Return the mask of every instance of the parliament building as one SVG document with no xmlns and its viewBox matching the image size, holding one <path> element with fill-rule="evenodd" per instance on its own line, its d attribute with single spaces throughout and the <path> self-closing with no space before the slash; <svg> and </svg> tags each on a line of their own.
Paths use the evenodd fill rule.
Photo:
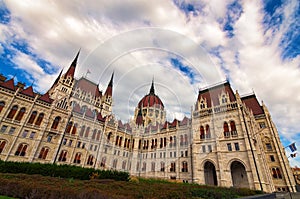
<svg viewBox="0 0 300 199">
<path fill-rule="evenodd" d="M 190 115 L 180 120 L 167 121 L 164 103 L 155 91 L 155 82 L 149 83 L 149 91 L 145 91 L 145 95 L 137 104 L 132 121 L 125 123 L 117 119 L 112 113 L 113 93 L 113 73 L 104 93 L 99 89 L 98 85 L 85 77 L 77 78 L 74 75 L 77 66 L 78 53 L 66 72 L 61 72 L 47 92 L 42 94 L 34 92 L 32 86 L 26 86 L 20 82 L 15 84 L 14 78 L 8 79 L 0 74 L 0 160 L 5 161 L 32 162 L 75 165 L 89 168 L 124 171 L 129 172 L 131 176 L 167 179 L 184 182 L 229 187 L 244 187 L 268 192 L 283 191 L 295 192 L 295 183 L 290 166 L 281 142 L 275 125 L 265 104 L 260 104 L 254 94 L 241 97 L 238 92 L 234 92 L 228 81 L 199 90 L 198 96 L 193 96 L 196 100 Z"/>
</svg>

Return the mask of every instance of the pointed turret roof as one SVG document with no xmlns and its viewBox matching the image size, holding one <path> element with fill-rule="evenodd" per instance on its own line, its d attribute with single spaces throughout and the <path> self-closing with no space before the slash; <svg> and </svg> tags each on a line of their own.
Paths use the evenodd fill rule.
<svg viewBox="0 0 300 199">
<path fill-rule="evenodd" d="M 113 72 L 109 83 L 105 92 L 105 96 L 112 96 L 113 81 L 114 73 L 115 72 Z"/>
<path fill-rule="evenodd" d="M 53 102 L 53 99 L 51 99 L 48 92 L 46 93 L 40 97 L 39 96 L 39 100 L 43 101 L 50 104 Z"/>
<path fill-rule="evenodd" d="M 51 88 L 53 88 L 58 82 L 62 75 L 63 69 L 62 69 L 59 74 L 55 81 L 52 85 Z"/>
<path fill-rule="evenodd" d="M 34 97 L 35 95 L 33 91 L 33 90 L 32 86 L 30 86 L 25 89 L 21 91 L 21 93 L 31 97 Z"/>
<path fill-rule="evenodd" d="M 7 81 L 0 84 L 0 86 L 11 90 L 15 90 L 14 82 L 14 78 L 11 78 L 11 79 Z"/>
<path fill-rule="evenodd" d="M 154 79 L 153 78 L 152 82 L 149 94 L 155 95 L 154 83 Z"/>
<path fill-rule="evenodd" d="M 78 58 L 80 53 L 80 50 L 79 50 L 76 56 L 70 66 L 68 70 L 65 75 L 65 77 L 68 76 L 74 77 L 75 70 L 77 63 Z"/>
</svg>

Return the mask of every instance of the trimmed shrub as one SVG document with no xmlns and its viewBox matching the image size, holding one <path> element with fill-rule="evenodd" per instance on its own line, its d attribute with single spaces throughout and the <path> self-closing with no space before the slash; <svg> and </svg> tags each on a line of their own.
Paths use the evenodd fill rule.
<svg viewBox="0 0 300 199">
<path fill-rule="evenodd" d="M 45 164 L 37 163 L 15 162 L 8 162 L 0 161 L 0 173 L 18 173 L 31 174 L 29 175 L 35 174 L 39 174 L 45 176 L 57 177 L 66 178 L 71 178 L 83 180 L 89 180 L 92 175 L 96 173 L 98 174 L 97 177 L 99 179 L 111 179 L 119 181 L 129 181 L 130 178 L 129 173 L 125 172 L 114 171 L 108 170 L 96 170 L 92 168 L 84 168 L 76 166 L 67 165 Z"/>
</svg>

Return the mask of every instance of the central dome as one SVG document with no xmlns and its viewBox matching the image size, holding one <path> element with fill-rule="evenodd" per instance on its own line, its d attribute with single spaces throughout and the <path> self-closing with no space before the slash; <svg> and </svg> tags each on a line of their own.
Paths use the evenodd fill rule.
<svg viewBox="0 0 300 199">
<path fill-rule="evenodd" d="M 147 107 L 157 107 L 163 109 L 164 109 L 164 106 L 160 98 L 156 95 L 155 94 L 154 87 L 154 83 L 152 80 L 152 83 L 149 94 L 145 95 L 140 101 L 138 104 L 139 109 L 140 108 Z"/>
</svg>

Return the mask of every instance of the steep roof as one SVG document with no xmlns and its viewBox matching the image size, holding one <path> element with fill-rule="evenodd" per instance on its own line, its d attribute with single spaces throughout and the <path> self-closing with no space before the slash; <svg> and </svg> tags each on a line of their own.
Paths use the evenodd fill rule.
<svg viewBox="0 0 300 199">
<path fill-rule="evenodd" d="M 65 74 L 64 77 L 65 77 L 69 76 L 74 77 L 75 70 L 77 63 L 78 58 L 80 53 L 80 50 L 79 50 L 76 56 L 70 66 L 68 70 Z"/>
<path fill-rule="evenodd" d="M 51 99 L 48 92 L 46 93 L 40 97 L 38 99 L 47 103 L 51 104 L 53 101 L 53 99 Z"/>
<path fill-rule="evenodd" d="M 145 95 L 140 101 L 138 104 L 138 107 L 148 107 L 159 106 L 163 109 L 164 109 L 164 105 L 160 98 L 155 94 L 154 84 L 153 80 L 152 82 L 149 94 Z"/>
<path fill-rule="evenodd" d="M 114 74 L 113 72 L 109 83 L 105 92 L 105 96 L 112 96 L 113 81 Z"/>
<path fill-rule="evenodd" d="M 199 101 L 201 98 L 206 98 L 207 103 L 207 107 L 209 108 L 212 106 L 211 101 L 213 102 L 214 106 L 220 105 L 219 102 L 219 97 L 222 93 L 222 91 L 229 94 L 230 103 L 236 101 L 236 99 L 233 91 L 229 83 L 229 82 L 226 81 L 226 82 L 212 87 L 201 90 L 199 90 L 198 99 Z"/>
<path fill-rule="evenodd" d="M 14 82 L 14 78 L 12 78 L 0 84 L 0 86 L 11 90 L 15 90 Z"/>
<path fill-rule="evenodd" d="M 32 86 L 30 86 L 20 92 L 23 94 L 31 97 L 35 97 L 35 94 L 34 94 Z"/>
<path fill-rule="evenodd" d="M 253 114 L 256 115 L 264 114 L 264 112 L 255 95 L 256 94 L 251 94 L 253 95 L 246 96 L 241 98 L 242 102 L 244 102 L 248 108 L 252 110 Z"/>
<path fill-rule="evenodd" d="M 103 92 L 99 91 L 98 85 L 97 85 L 91 81 L 83 77 L 81 78 L 76 82 L 76 86 L 75 87 L 85 91 L 88 92 L 92 93 L 95 97 L 102 97 L 102 93 Z"/>
</svg>

